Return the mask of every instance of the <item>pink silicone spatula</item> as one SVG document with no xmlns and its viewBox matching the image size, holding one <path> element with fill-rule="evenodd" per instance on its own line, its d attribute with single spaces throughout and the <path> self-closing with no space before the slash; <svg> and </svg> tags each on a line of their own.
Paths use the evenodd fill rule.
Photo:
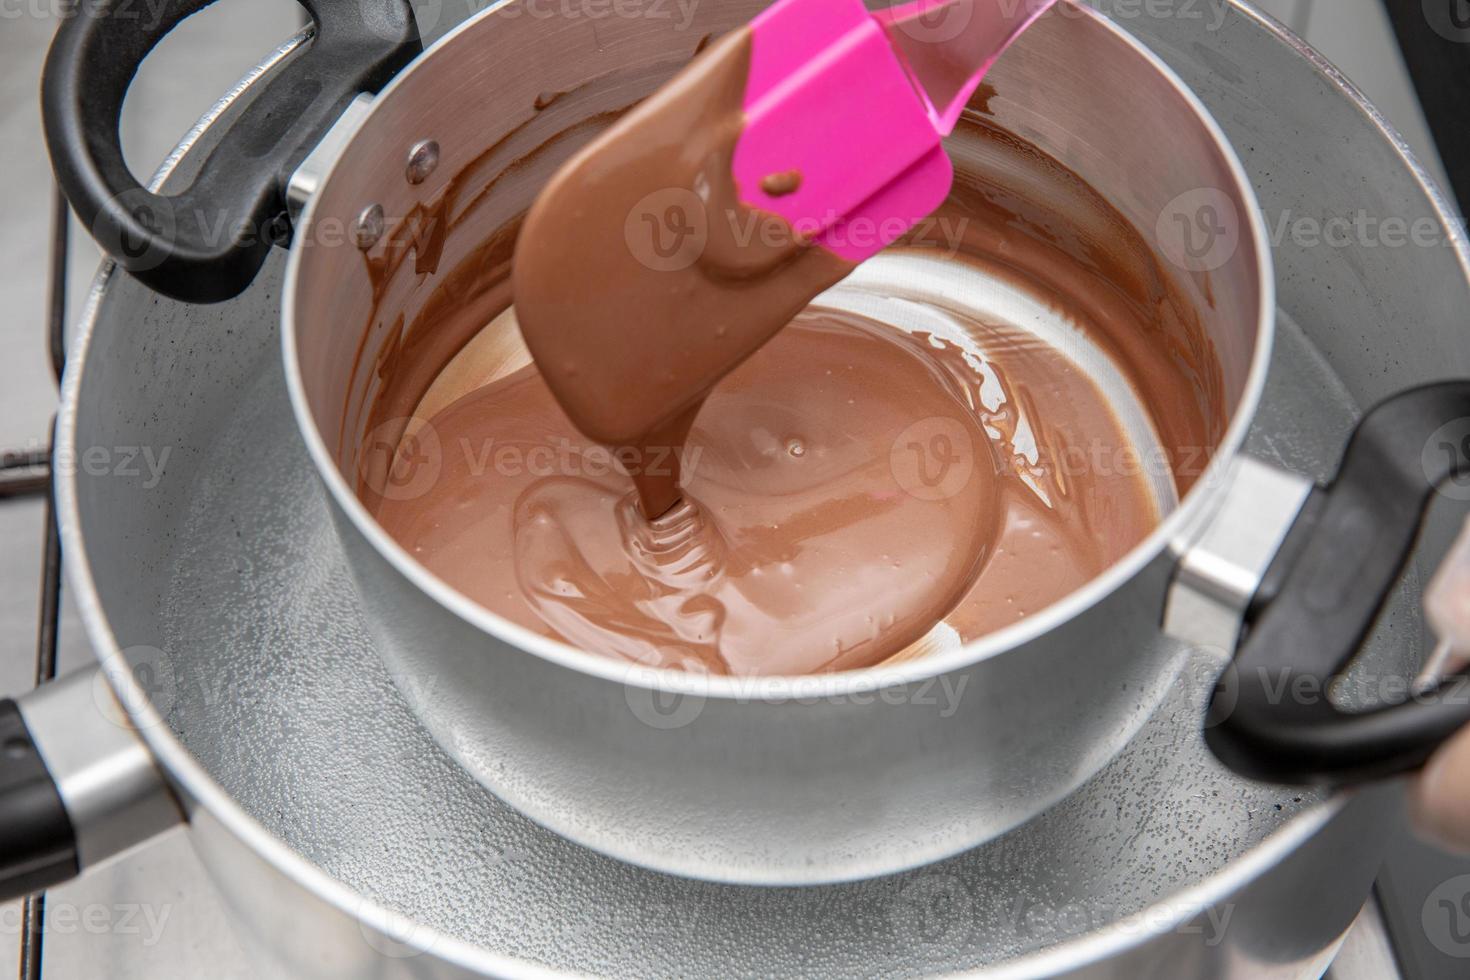
<svg viewBox="0 0 1470 980">
<path fill-rule="evenodd" d="M 779 215 L 805 235 L 845 259 L 858 262 L 878 252 L 936 209 L 949 192 L 954 171 L 940 141 L 953 129 L 967 101 L 1003 50 L 1057 0 L 921 0 L 872 12 L 859 0 L 780 0 L 751 22 L 751 61 L 744 101 L 746 124 L 733 156 L 734 174 L 742 202 Z M 771 194 L 762 189 L 763 177 L 795 169 L 802 178 L 791 193 Z"/>
<path fill-rule="evenodd" d="M 608 445 L 638 447 L 681 437 L 713 387 L 776 333 L 816 295 L 932 213 L 949 193 L 954 171 L 941 143 L 985 73 L 1011 40 L 1051 5 L 1051 0 L 923 0 L 871 14 L 861 0 L 779 0 L 744 29 L 706 51 L 705 58 L 730 58 L 738 51 L 745 77 L 704 72 L 715 61 L 693 62 L 662 91 L 634 108 L 564 163 L 527 214 L 515 251 L 514 291 L 520 331 L 561 408 L 583 433 Z M 783 218 L 795 235 L 742 250 L 734 214 L 708 210 L 729 207 L 733 196 L 744 208 Z M 678 260 L 664 268 L 635 246 L 629 227 L 641 234 L 648 223 L 660 237 L 650 244 L 656 254 L 667 230 Z M 690 192 L 698 201 L 647 212 L 648 202 L 668 190 Z M 707 234 L 698 236 L 685 208 L 701 205 Z M 671 112 L 682 124 L 672 132 L 662 122 Z"/>
</svg>

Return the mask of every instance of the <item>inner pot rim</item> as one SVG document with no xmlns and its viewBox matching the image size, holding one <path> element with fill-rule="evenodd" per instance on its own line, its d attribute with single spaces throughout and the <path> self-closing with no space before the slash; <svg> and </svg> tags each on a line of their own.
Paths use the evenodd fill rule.
<svg viewBox="0 0 1470 980">
<path fill-rule="evenodd" d="M 419 563 L 380 527 L 343 476 L 320 431 L 305 390 L 297 341 L 296 301 L 306 249 L 290 249 L 283 290 L 282 339 L 286 385 L 297 424 L 310 455 L 336 506 L 382 558 L 415 588 L 477 630 L 526 653 L 575 672 L 632 688 L 733 701 L 789 702 L 797 686 L 801 698 L 830 698 L 906 685 L 961 670 L 1035 640 L 1093 607 L 1141 572 L 1212 505 L 1246 439 L 1264 388 L 1273 348 L 1276 301 L 1271 248 L 1256 193 L 1235 150 L 1207 108 L 1175 72 L 1132 35 L 1090 7 L 1080 6 L 1084 17 L 1119 40 L 1180 96 L 1218 151 L 1229 172 L 1255 254 L 1259 296 L 1254 350 L 1239 401 L 1206 469 L 1175 510 L 1119 560 L 1071 594 L 1013 624 L 951 650 L 900 663 L 825 674 L 742 677 L 700 674 L 619 661 L 574 647 L 514 624 L 467 598 Z M 352 156 L 355 147 L 421 63 L 461 33 L 517 0 L 501 0 L 445 35 L 385 88 L 325 174 L 323 189 Z M 323 190 L 311 197 L 299 220 L 306 228 L 312 224 Z"/>
</svg>

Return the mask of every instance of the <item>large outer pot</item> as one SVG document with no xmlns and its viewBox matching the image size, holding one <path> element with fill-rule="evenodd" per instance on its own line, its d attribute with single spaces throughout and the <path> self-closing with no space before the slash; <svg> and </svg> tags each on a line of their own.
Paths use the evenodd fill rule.
<svg viewBox="0 0 1470 980">
<path fill-rule="evenodd" d="M 1394 136 L 1350 86 L 1303 45 L 1241 8 L 1232 7 L 1220 30 L 1206 33 L 1203 22 L 1169 17 L 1128 22 L 1204 97 L 1245 156 L 1268 214 L 1333 215 L 1363 209 L 1382 216 L 1433 217 L 1451 230 L 1447 248 L 1375 252 L 1302 247 L 1287 239 L 1275 251 L 1282 301 L 1361 404 L 1423 379 L 1470 371 L 1467 349 L 1455 326 L 1468 301 L 1465 249 L 1444 205 Z M 1391 797 L 1339 796 L 1298 814 L 1228 865 L 1122 922 L 1112 922 L 985 976 L 1314 977 L 1365 893 L 1379 857 L 1375 842 L 1395 802 Z M 457 941 L 428 923 L 401 923 L 414 941 L 408 949 L 387 938 L 390 916 L 286 846 L 247 812 L 169 727 L 130 671 L 108 672 L 141 738 L 189 820 L 194 842 L 270 976 L 451 978 L 537 973 L 535 966 Z M 227 307 L 195 308 L 160 300 L 118 274 L 103 272 L 67 376 L 58 435 L 62 457 L 86 447 L 148 444 L 192 447 L 230 413 L 220 394 L 242 388 L 272 354 L 270 329 L 255 329 L 245 342 L 206 338 L 207 332 L 234 324 L 273 322 L 282 266 L 276 258 L 250 292 Z M 182 498 L 176 488 L 194 476 L 187 452 L 172 468 L 162 494 L 120 477 L 64 470 L 57 492 L 72 585 L 100 660 L 114 664 L 122 649 L 160 641 L 157 617 L 159 564 L 170 561 Z M 81 840 L 112 845 L 82 848 L 84 867 L 157 827 L 141 820 L 129 833 L 100 833 L 100 810 L 77 824 Z M 1275 442 L 1284 460 L 1326 471 L 1330 463 L 1279 432 L 1267 432 L 1259 445 Z M 1205 910 L 1236 909 L 1235 925 L 1218 944 L 1203 943 Z M 228 350 L 208 384 L 191 379 L 189 368 L 220 346 Z M 1413 652 L 1393 643 L 1392 667 L 1409 671 Z M 227 122 L 246 88 L 222 105 L 218 122 Z M 50 727 L 36 736 L 52 746 L 65 739 Z M 197 134 L 196 152 L 214 140 L 206 128 Z M 220 608 L 222 622 L 251 611 Z M 89 702 L 85 677 L 75 710 Z M 186 177 L 192 157 L 184 156 L 178 170 Z"/>
<path fill-rule="evenodd" d="M 563 151 L 544 159 L 529 148 L 646 91 L 683 64 L 700 36 L 742 24 L 765 6 L 760 0 L 728 1 L 695 9 L 690 25 L 649 18 L 535 20 L 514 4 L 493 8 L 447 37 L 380 95 L 305 209 L 302 238 L 288 265 L 283 316 L 288 386 L 307 443 L 330 492 L 341 537 L 389 666 L 416 712 L 456 760 L 519 811 L 579 843 L 646 867 L 717 881 L 805 884 L 871 877 L 938 860 L 992 839 L 1043 811 L 1098 771 L 1130 738 L 1160 700 L 1188 648 L 1160 634 L 1161 610 L 1175 560 L 1169 544 L 1229 489 L 1222 474 L 1244 440 L 1265 378 L 1275 306 L 1264 227 L 1238 161 L 1204 110 L 1176 78 L 1111 22 L 1087 9 L 1042 18 L 991 71 L 993 118 L 1078 172 L 1150 236 L 1173 201 L 1212 190 L 1238 247 L 1210 269 L 1197 305 L 1221 367 L 1230 426 L 1216 448 L 1214 460 L 1182 505 L 1140 545 L 1084 588 L 1013 626 L 952 651 L 893 667 L 803 679 L 734 679 L 637 668 L 546 640 L 479 607 L 433 576 L 378 526 L 356 495 L 365 425 L 359 405 L 371 398 L 382 347 L 425 347 L 415 316 L 455 266 L 529 203 Z M 431 201 L 489 146 L 508 144 L 470 183 L 494 189 L 450 226 L 436 273 L 386 287 L 395 300 L 377 309 L 365 263 L 352 245 L 316 246 L 315 228 L 346 227 L 372 202 L 394 216 Z M 440 168 L 420 186 L 399 179 L 394 166 L 423 138 L 441 145 Z M 539 114 L 529 107 L 544 90 L 570 93 Z"/>
</svg>

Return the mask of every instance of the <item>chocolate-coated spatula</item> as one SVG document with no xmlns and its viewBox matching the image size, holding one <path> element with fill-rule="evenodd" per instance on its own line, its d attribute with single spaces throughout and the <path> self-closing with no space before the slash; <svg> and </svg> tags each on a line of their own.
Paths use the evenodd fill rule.
<svg viewBox="0 0 1470 980">
<path fill-rule="evenodd" d="M 657 92 L 626 114 L 561 168 L 530 210 L 517 245 L 513 283 L 519 323 L 538 367 L 570 418 L 586 435 L 610 445 L 648 448 L 657 439 L 678 444 L 707 392 L 821 292 L 930 214 L 948 194 L 953 172 L 941 143 L 986 71 L 1007 45 L 1051 4 L 1051 0 L 924 0 L 872 14 L 860 0 L 781 0 L 747 26 L 719 40 Z"/>
</svg>

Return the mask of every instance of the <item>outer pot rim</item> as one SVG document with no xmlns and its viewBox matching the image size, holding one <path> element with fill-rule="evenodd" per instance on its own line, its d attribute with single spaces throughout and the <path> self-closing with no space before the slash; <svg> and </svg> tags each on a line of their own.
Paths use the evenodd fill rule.
<svg viewBox="0 0 1470 980">
<path fill-rule="evenodd" d="M 1183 99 L 1217 145 L 1246 205 L 1245 220 L 1255 249 L 1260 295 L 1256 318 L 1256 344 L 1240 400 L 1209 465 L 1181 503 L 1143 541 L 1085 586 L 1031 616 L 956 649 L 903 663 L 821 675 L 744 678 L 705 675 L 620 662 L 535 633 L 479 606 L 424 567 L 382 529 L 343 477 L 313 417 L 301 375 L 294 302 L 305 253 L 297 249 L 290 254 L 283 290 L 282 339 L 288 392 L 299 429 L 313 461 L 334 502 L 379 555 L 413 586 L 471 626 L 524 652 L 568 669 L 626 686 L 711 699 L 781 703 L 797 692 L 803 698 L 833 698 L 922 681 L 965 668 L 1018 647 L 1060 626 L 1098 604 L 1147 567 L 1212 503 L 1247 435 L 1263 392 L 1272 354 L 1275 310 L 1275 283 L 1270 244 L 1255 191 L 1235 151 L 1209 111 L 1177 74 L 1132 35 L 1089 7 L 1076 8 L 1132 49 Z M 371 122 L 371 113 L 327 171 L 324 187 L 351 156 L 353 145 Z M 389 101 L 415 68 L 411 65 L 377 96 L 373 112 Z M 439 40 L 431 53 L 474 22 L 515 1 L 501 0 Z M 314 220 L 319 193 L 308 202 L 301 220 L 307 226 Z"/>
<path fill-rule="evenodd" d="M 186 799 L 189 809 L 202 808 L 271 867 L 341 913 L 368 922 L 391 922 L 393 914 L 316 866 L 268 830 L 216 781 L 167 725 L 136 678 L 128 671 L 107 671 L 106 676 L 163 771 Z M 1197 885 L 1096 932 L 998 966 L 964 973 L 989 979 L 1033 977 L 1060 969 L 1081 967 L 1143 943 L 1251 883 L 1325 827 L 1352 803 L 1350 794 L 1339 794 L 1296 816 L 1228 866 Z M 121 655 L 122 645 L 114 634 L 94 579 L 81 521 L 78 472 L 68 472 L 55 482 L 55 501 L 68 581 L 95 658 L 105 663 Z M 1400 137 L 1357 88 L 1317 52 L 1272 19 L 1237 0 L 1227 0 L 1237 15 L 1248 17 L 1280 43 L 1313 64 L 1393 146 L 1441 218 L 1451 215 L 1446 198 Z M 117 268 L 111 260 L 102 261 L 73 337 L 73 352 L 62 384 L 56 434 L 58 451 L 76 453 L 77 423 L 84 372 L 106 290 Z M 483 976 L 572 977 L 576 975 L 498 954 L 425 925 L 414 929 L 414 947 L 463 969 Z M 149 183 L 155 191 L 206 128 L 253 82 L 299 46 L 309 36 L 304 31 L 275 51 L 202 117 Z M 1470 279 L 1470 247 L 1457 223 L 1444 221 L 1462 269 Z M 1138 923 L 1161 905 L 1172 910 L 1167 922 L 1138 927 Z M 471 18 L 444 37 L 453 37 L 475 18 Z"/>
</svg>

